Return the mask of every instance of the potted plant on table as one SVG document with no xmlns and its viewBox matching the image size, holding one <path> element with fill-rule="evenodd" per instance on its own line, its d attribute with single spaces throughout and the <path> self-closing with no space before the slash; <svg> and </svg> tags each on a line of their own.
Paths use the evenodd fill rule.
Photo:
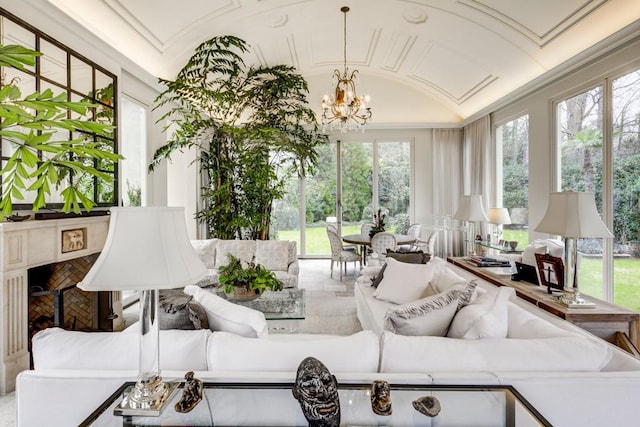
<svg viewBox="0 0 640 427">
<path fill-rule="evenodd" d="M 386 214 L 383 214 L 381 209 L 378 209 L 377 213 L 374 213 L 373 218 L 373 225 L 370 230 L 369 235 L 371 237 L 380 232 L 384 232 L 385 230 L 385 222 Z"/>
<path fill-rule="evenodd" d="M 219 267 L 219 286 L 224 288 L 224 292 L 232 299 L 239 300 L 250 300 L 259 297 L 265 290 L 278 291 L 283 289 L 283 285 L 276 277 L 274 273 L 266 269 L 263 265 L 252 262 L 247 263 L 246 268 L 241 260 L 229 253 L 229 264 Z"/>
</svg>

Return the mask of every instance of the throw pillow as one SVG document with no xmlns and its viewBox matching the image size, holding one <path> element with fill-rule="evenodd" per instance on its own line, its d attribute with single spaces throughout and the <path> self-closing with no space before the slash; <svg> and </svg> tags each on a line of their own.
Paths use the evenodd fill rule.
<svg viewBox="0 0 640 427">
<path fill-rule="evenodd" d="M 404 335 L 431 336 L 445 336 L 458 307 L 459 301 L 459 290 L 452 290 L 445 293 L 435 295 L 393 308 L 387 310 L 385 317 L 385 330 Z"/>
<path fill-rule="evenodd" d="M 216 259 L 215 266 L 218 268 L 223 265 L 227 265 L 229 262 L 228 254 L 231 254 L 245 263 L 253 261 L 255 253 L 255 241 L 251 240 L 218 240 L 216 250 Z"/>
<path fill-rule="evenodd" d="M 289 251 L 290 241 L 261 240 L 257 240 L 256 243 L 255 258 L 255 262 L 264 266 L 267 270 L 274 271 L 287 271 L 289 263 Z"/>
<path fill-rule="evenodd" d="M 475 302 L 464 307 L 456 314 L 452 322 L 447 336 L 454 338 L 474 339 L 487 338 L 506 338 L 508 333 L 508 302 L 509 298 L 515 295 L 515 289 L 508 287 L 499 287 L 496 291 L 479 296 Z"/>
<path fill-rule="evenodd" d="M 422 264 L 426 264 L 431 260 L 431 255 L 423 252 L 424 251 L 403 252 L 387 250 L 387 257 L 393 258 L 397 260 L 404 263 Z M 386 263 L 380 270 L 376 276 L 372 278 L 372 286 L 377 288 L 379 284 L 382 280 L 384 276 L 384 274 Z"/>
<path fill-rule="evenodd" d="M 183 330 L 204 329 L 209 329 L 207 315 L 201 306 L 193 300 L 193 296 L 189 295 L 185 295 L 181 289 L 168 289 L 159 291 L 159 300 L 160 308 L 158 316 L 159 326 L 160 330 L 175 329 Z"/>
<path fill-rule="evenodd" d="M 546 244 L 533 244 L 533 243 L 526 246 L 522 254 L 522 258 L 521 263 L 532 266 L 536 266 L 535 254 L 538 253 L 544 254 L 547 253 L 547 248 Z"/>
<path fill-rule="evenodd" d="M 203 240 L 191 240 L 191 244 L 199 257 L 207 269 L 214 269 L 215 267 L 216 245 L 217 239 L 205 239 Z"/>
<path fill-rule="evenodd" d="M 206 312 L 209 328 L 213 331 L 225 331 L 237 334 L 242 336 L 255 338 L 268 335 L 267 323 L 263 313 L 244 306 L 232 303 L 222 298 L 195 285 L 190 285 L 184 288 L 184 293 L 193 296 L 194 300 L 200 304 Z"/>
<path fill-rule="evenodd" d="M 436 293 L 441 293 L 453 289 L 457 289 L 461 292 L 459 309 L 472 302 L 477 298 L 477 284 L 475 279 L 469 281 L 456 273 L 448 267 L 444 267 L 435 274 L 431 284 Z"/>
<path fill-rule="evenodd" d="M 417 300 L 422 298 L 433 272 L 432 267 L 428 264 L 414 264 L 402 263 L 392 258 L 387 259 L 384 277 L 373 294 L 377 299 L 390 302 L 397 304 L 402 304 Z"/>
</svg>

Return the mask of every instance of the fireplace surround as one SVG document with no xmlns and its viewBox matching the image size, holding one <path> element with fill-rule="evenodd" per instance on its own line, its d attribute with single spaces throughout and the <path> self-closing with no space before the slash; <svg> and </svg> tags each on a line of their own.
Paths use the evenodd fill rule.
<svg viewBox="0 0 640 427">
<path fill-rule="evenodd" d="M 15 378 L 18 373 L 29 368 L 29 295 L 36 296 L 38 290 L 30 289 L 29 270 L 33 272 L 35 268 L 76 259 L 89 261 L 92 255 L 100 252 L 105 242 L 109 224 L 109 216 L 47 220 L 34 220 L 13 223 L 7 222 L 0 222 L 0 313 L 0 395 L 13 391 L 15 387 Z M 123 325 L 122 306 L 119 292 L 112 292 L 108 305 L 117 316 L 107 328 L 104 324 L 92 324 L 87 328 L 121 330 Z M 67 283 L 59 285 L 63 288 L 76 285 L 72 276 Z M 69 290 L 60 293 L 76 292 Z M 91 298 L 100 298 L 96 294 Z"/>
</svg>

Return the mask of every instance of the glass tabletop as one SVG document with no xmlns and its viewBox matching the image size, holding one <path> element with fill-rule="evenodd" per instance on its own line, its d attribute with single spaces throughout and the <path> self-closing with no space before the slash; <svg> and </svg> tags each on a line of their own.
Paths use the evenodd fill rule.
<svg viewBox="0 0 640 427">
<path fill-rule="evenodd" d="M 478 426 L 507 427 L 552 426 L 512 386 L 482 386 L 474 385 L 464 386 L 391 384 L 392 413 L 388 416 L 378 415 L 373 412 L 371 405 L 371 383 L 347 384 L 340 383 L 339 390 L 341 425 L 438 426 Z M 244 425 L 265 426 L 304 426 L 308 425 L 299 403 L 292 395 L 292 383 L 239 383 L 205 382 L 202 401 L 190 412 L 185 414 L 176 412 L 174 406 L 181 396 L 180 388 L 160 417 L 125 417 L 113 415 L 113 410 L 134 383 L 126 383 L 121 387 L 81 424 L 81 426 L 150 426 L 154 425 L 191 426 L 240 426 Z M 413 401 L 426 396 L 436 397 L 442 410 L 434 417 L 430 417 L 419 412 L 413 407 Z"/>
</svg>

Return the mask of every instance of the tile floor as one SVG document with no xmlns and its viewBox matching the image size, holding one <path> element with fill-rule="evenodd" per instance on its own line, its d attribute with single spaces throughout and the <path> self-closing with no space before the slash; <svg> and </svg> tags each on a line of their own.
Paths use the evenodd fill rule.
<svg viewBox="0 0 640 427">
<path fill-rule="evenodd" d="M 336 266 L 334 273 L 334 278 L 330 278 L 330 260 L 326 259 L 320 260 L 300 260 L 299 287 L 315 293 L 330 292 L 336 295 L 353 295 L 353 284 L 357 275 L 357 267 L 353 268 L 353 263 L 350 263 L 347 269 L 347 275 L 343 277 L 343 281 L 339 282 L 339 271 Z M 0 396 L 0 426 L 5 427 L 15 427 L 15 422 L 14 408 L 15 402 L 15 395 L 13 392 L 4 396 Z"/>
</svg>

